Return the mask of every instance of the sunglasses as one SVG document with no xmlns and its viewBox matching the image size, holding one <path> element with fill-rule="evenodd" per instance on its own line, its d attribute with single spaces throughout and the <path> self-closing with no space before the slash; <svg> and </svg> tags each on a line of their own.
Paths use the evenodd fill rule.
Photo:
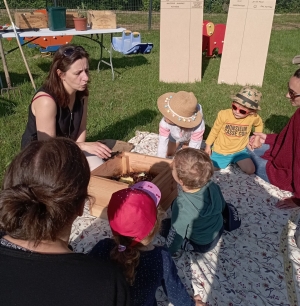
<svg viewBox="0 0 300 306">
<path fill-rule="evenodd" d="M 232 109 L 239 112 L 240 114 L 245 115 L 249 113 L 251 112 L 249 110 L 245 110 L 240 108 L 233 103 L 232 104 Z"/>
<path fill-rule="evenodd" d="M 79 51 L 84 51 L 84 50 L 81 46 L 77 46 L 75 47 L 70 47 L 65 49 L 63 53 L 64 56 L 69 57 L 73 54 L 78 51 L 81 52 Z"/>
<path fill-rule="evenodd" d="M 300 97 L 300 94 L 295 93 L 289 86 L 289 83 L 288 85 L 288 92 L 291 100 L 295 100 L 295 98 Z"/>
</svg>

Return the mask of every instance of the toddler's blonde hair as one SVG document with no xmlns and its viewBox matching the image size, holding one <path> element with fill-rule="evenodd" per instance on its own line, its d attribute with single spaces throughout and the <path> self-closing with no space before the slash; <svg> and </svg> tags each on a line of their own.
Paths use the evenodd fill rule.
<svg viewBox="0 0 300 306">
<path fill-rule="evenodd" d="M 184 148 L 175 154 L 173 167 L 176 169 L 178 177 L 188 189 L 195 189 L 203 187 L 210 179 L 214 172 L 214 168 L 210 158 L 208 154 L 202 150 L 191 148 Z"/>
</svg>

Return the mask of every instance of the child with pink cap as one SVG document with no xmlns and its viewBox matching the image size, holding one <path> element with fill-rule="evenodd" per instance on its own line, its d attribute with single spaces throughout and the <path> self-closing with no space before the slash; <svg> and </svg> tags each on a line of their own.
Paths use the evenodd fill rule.
<svg viewBox="0 0 300 306">
<path fill-rule="evenodd" d="M 157 186 L 150 182 L 144 181 L 136 184 L 129 188 L 123 189 L 113 193 L 109 203 L 107 212 L 109 222 L 113 235 L 113 239 L 106 239 L 99 241 L 89 254 L 91 256 L 114 260 L 122 269 L 126 279 L 130 287 L 131 301 L 133 306 L 152 306 L 157 305 L 155 294 L 158 287 L 162 286 L 168 298 L 173 305 L 183 306 L 195 305 L 195 302 L 188 294 L 177 273 L 176 267 L 168 250 L 163 247 L 157 247 L 152 244 L 152 241 L 159 230 L 160 224 L 160 220 L 157 207 L 161 197 L 161 193 Z M 199 300 L 196 305 L 202 305 Z"/>
</svg>

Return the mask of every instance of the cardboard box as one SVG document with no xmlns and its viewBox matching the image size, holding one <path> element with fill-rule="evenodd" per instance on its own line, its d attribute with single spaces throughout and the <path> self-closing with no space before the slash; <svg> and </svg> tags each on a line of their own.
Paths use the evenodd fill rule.
<svg viewBox="0 0 300 306">
<path fill-rule="evenodd" d="M 220 68 L 219 71 L 218 83 L 234 84 L 238 84 L 243 86 L 247 85 L 262 86 L 264 78 L 265 67 L 268 53 L 269 44 L 272 28 L 273 17 L 276 4 L 276 0 L 258 1 L 234 0 L 230 0 L 229 9 L 226 26 L 226 30 Z"/>
<path fill-rule="evenodd" d="M 45 13 L 39 12 L 16 12 L 14 16 L 15 16 L 15 20 L 16 26 L 22 29 L 26 28 L 48 28 L 48 16 L 46 11 L 45 9 Z M 71 11 L 67 10 L 66 13 L 66 28 L 75 28 L 74 24 L 73 17 L 78 17 L 78 12 L 76 11 Z"/>
<path fill-rule="evenodd" d="M 193 83 L 201 80 L 202 76 L 202 40 L 203 18 L 203 0 L 195 1 L 161 1 L 160 14 L 160 33 L 159 80 L 163 82 L 172 83 Z"/>
<path fill-rule="evenodd" d="M 21 29 L 38 28 L 47 28 L 48 26 L 47 15 L 44 14 L 40 12 L 35 12 L 26 11 L 22 12 L 15 12 L 14 16 L 15 18 L 15 23 L 17 27 Z"/>
<path fill-rule="evenodd" d="M 162 197 L 159 205 L 162 209 L 167 210 L 177 195 L 177 183 L 173 180 L 170 164 L 172 160 L 155 157 L 136 153 L 126 152 L 122 152 L 122 153 L 109 160 L 92 171 L 89 187 L 89 194 L 95 198 L 95 202 L 90 204 L 90 211 L 91 215 L 107 219 L 107 206 L 111 197 L 112 193 L 122 189 L 128 188 L 128 184 L 109 179 L 112 177 L 131 172 L 140 172 L 144 171 L 156 175 L 152 181 L 152 182 L 157 185 L 161 192 Z"/>
<path fill-rule="evenodd" d="M 91 29 L 113 29 L 117 28 L 116 19 L 116 15 L 114 12 L 105 10 L 89 10 L 88 13 L 88 25 L 89 23 Z"/>
</svg>

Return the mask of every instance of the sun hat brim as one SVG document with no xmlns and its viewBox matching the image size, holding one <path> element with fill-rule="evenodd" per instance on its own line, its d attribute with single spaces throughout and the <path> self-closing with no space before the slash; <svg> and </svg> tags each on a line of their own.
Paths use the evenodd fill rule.
<svg viewBox="0 0 300 306">
<path fill-rule="evenodd" d="M 162 95 L 158 98 L 157 103 L 158 108 L 164 117 L 173 122 L 174 124 L 184 128 L 193 128 L 197 126 L 201 123 L 202 119 L 202 115 L 200 112 L 200 108 L 198 104 L 196 113 L 195 120 L 191 120 L 190 122 L 187 121 L 179 120 L 177 116 L 173 117 L 173 115 L 171 112 L 167 112 L 167 108 L 165 106 L 165 100 L 171 96 L 173 96 L 177 94 L 173 92 L 169 92 Z"/>
</svg>

